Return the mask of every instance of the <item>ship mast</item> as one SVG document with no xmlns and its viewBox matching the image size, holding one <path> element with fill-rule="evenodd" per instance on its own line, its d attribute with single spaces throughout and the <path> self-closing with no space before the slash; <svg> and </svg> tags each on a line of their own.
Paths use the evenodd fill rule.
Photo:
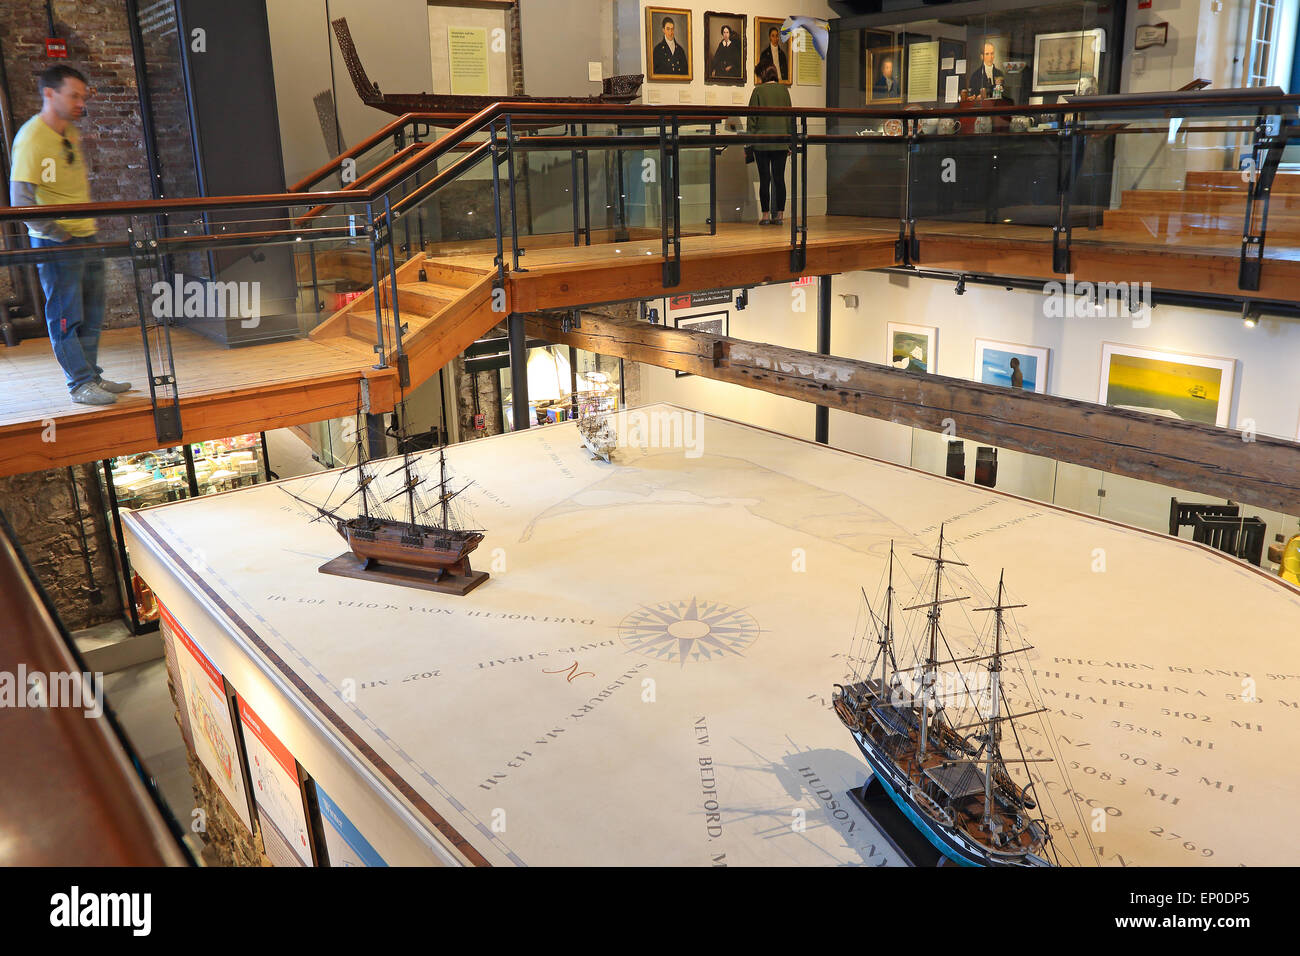
<svg viewBox="0 0 1300 956">
<path fill-rule="evenodd" d="M 367 462 L 363 459 L 364 449 L 364 438 L 363 423 L 360 416 L 360 409 L 358 408 L 356 433 L 357 437 L 357 465 L 359 476 L 359 489 L 362 499 L 362 513 L 366 518 L 370 518 L 370 507 L 367 487 L 371 479 L 364 466 Z"/>
<path fill-rule="evenodd" d="M 439 490 L 441 501 L 441 527 L 445 529 L 449 528 L 449 507 L 450 497 L 447 492 L 447 481 L 445 451 L 445 446 L 440 446 L 440 475 Z"/>
<path fill-rule="evenodd" d="M 887 590 L 885 596 L 886 600 L 884 628 L 881 639 L 881 681 L 880 686 L 882 698 L 892 682 L 896 663 L 893 659 L 892 642 L 892 616 L 893 594 L 892 577 L 894 558 L 894 544 L 891 539 Z"/>
<path fill-rule="evenodd" d="M 985 797 L 983 822 L 986 828 L 991 828 L 993 815 L 992 772 L 995 763 L 1001 760 L 999 743 L 1001 735 L 999 707 L 1001 698 L 1000 679 L 1002 651 L 1001 638 L 1004 626 L 1003 612 L 1026 605 L 1007 605 L 1003 604 L 1004 586 L 1004 571 L 1000 574 L 996 605 L 990 608 L 980 608 L 976 610 L 992 610 L 995 614 L 995 644 L 991 660 L 987 667 L 991 700 L 991 706 L 986 724 L 984 746 L 986 751 L 985 768 Z"/>
<path fill-rule="evenodd" d="M 930 702 L 937 673 L 937 647 L 939 632 L 940 605 L 965 600 L 968 596 L 941 599 L 941 586 L 944 564 L 966 566 L 963 562 L 943 558 L 943 525 L 940 529 L 937 556 L 919 554 L 915 556 L 935 561 L 936 568 L 935 575 L 934 596 L 931 602 L 905 607 L 904 612 L 926 607 L 929 631 L 928 655 L 923 668 L 922 687 L 922 715 L 920 744 L 918 752 L 918 761 L 924 761 L 927 749 Z"/>
</svg>

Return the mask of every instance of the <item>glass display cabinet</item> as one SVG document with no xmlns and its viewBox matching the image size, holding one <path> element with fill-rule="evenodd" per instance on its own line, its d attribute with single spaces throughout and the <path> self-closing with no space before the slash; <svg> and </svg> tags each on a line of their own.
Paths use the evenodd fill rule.
<svg viewBox="0 0 1300 956">
<path fill-rule="evenodd" d="M 134 635 L 157 629 L 158 604 L 148 586 L 132 569 L 122 530 L 120 516 L 122 509 L 137 509 L 205 494 L 212 494 L 266 481 L 271 476 L 264 434 L 256 433 L 171 447 L 102 460 L 98 472 L 103 499 L 107 504 L 106 522 L 113 535 L 116 572 L 124 619 Z"/>
</svg>

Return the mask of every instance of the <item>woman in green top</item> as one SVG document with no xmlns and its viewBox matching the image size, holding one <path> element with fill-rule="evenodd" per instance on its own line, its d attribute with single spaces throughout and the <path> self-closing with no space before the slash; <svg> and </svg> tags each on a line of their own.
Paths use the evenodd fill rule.
<svg viewBox="0 0 1300 956">
<path fill-rule="evenodd" d="M 753 146 L 756 164 L 758 168 L 760 205 L 763 215 L 759 221 L 760 225 L 781 224 L 786 201 L 785 171 L 789 146 L 776 143 L 760 143 Z M 770 64 L 764 66 L 758 73 L 759 84 L 755 86 L 749 101 L 750 107 L 791 107 L 790 91 L 779 81 L 776 68 Z M 789 137 L 792 130 L 792 118 L 788 116 L 751 116 L 747 120 L 747 132 L 754 134 L 776 134 Z"/>
</svg>

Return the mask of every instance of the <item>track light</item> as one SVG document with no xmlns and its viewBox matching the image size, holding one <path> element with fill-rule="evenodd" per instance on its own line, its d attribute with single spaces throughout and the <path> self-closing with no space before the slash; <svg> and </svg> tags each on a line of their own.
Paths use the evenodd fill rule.
<svg viewBox="0 0 1300 956">
<path fill-rule="evenodd" d="M 1248 300 L 1243 302 L 1242 311 L 1243 324 L 1246 328 L 1251 329 L 1255 328 L 1258 324 L 1260 313 L 1259 309 Z"/>
<path fill-rule="evenodd" d="M 965 284 L 965 279 L 964 275 L 959 275 L 955 289 L 955 294 L 960 296 L 965 294 L 966 289 Z"/>
<path fill-rule="evenodd" d="M 737 311 L 742 311 L 748 306 L 749 296 L 749 289 L 742 289 L 735 299 L 735 303 Z"/>
</svg>

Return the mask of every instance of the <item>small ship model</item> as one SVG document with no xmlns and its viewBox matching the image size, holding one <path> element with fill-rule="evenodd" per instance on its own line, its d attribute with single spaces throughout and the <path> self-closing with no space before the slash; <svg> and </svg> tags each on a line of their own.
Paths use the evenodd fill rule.
<svg viewBox="0 0 1300 956">
<path fill-rule="evenodd" d="M 452 503 L 471 483 L 451 491 L 444 445 L 438 446 L 438 472 L 429 496 L 419 490 L 432 477 L 421 473 L 405 440 L 401 465 L 381 476 L 364 454 L 364 427 L 357 427 L 356 463 L 340 471 L 329 495 L 320 503 L 289 491 L 285 492 L 316 513 L 314 520 L 328 520 L 351 550 L 319 568 L 322 572 L 354 577 L 367 577 L 462 595 L 488 578 L 487 572 L 472 569 L 469 556 L 484 538 L 483 530 L 465 528 Z M 398 499 L 403 500 L 399 515 L 390 511 L 388 505 Z M 394 488 L 386 483 L 400 474 L 399 486 Z"/>
<path fill-rule="evenodd" d="M 497 102 L 510 103 L 544 102 L 549 103 L 602 103 L 627 104 L 639 96 L 644 74 L 615 75 L 602 79 L 602 91 L 599 95 L 582 97 L 572 96 L 546 97 L 490 95 L 381 93 L 378 84 L 369 80 L 355 47 L 346 18 L 338 18 L 331 22 L 344 60 L 358 95 L 365 105 L 399 116 L 414 112 L 445 112 L 474 114 Z"/>
<path fill-rule="evenodd" d="M 592 453 L 593 457 L 610 463 L 612 454 L 617 445 L 617 434 L 609 419 L 608 413 L 597 411 L 593 405 L 586 405 L 583 409 L 577 421 L 577 429 L 584 446 Z"/>
<path fill-rule="evenodd" d="M 934 590 L 918 594 L 918 601 L 895 612 L 894 559 L 892 544 L 883 616 L 877 616 L 863 593 L 877 648 L 866 678 L 834 687 L 833 707 L 853 737 L 880 785 L 907 819 L 950 861 L 971 866 L 1057 866 L 1049 850 L 1050 832 L 1034 798 L 1032 782 L 1024 789 L 1012 780 L 1006 764 L 1048 761 L 1052 758 L 1025 759 L 1014 720 L 1043 712 L 1045 708 L 1012 714 L 999 679 L 1006 656 L 1030 649 L 1026 646 L 1007 648 L 1005 612 L 1025 605 L 1005 605 L 1002 579 L 994 606 L 975 609 L 995 614 L 990 652 L 957 656 L 949 649 L 940 624 L 942 608 L 967 597 L 942 597 L 945 566 L 965 564 L 945 557 L 942 527 L 936 555 L 916 555 L 933 563 Z M 900 671 L 895 648 L 900 615 L 914 614 L 917 661 L 914 670 Z M 967 673 L 944 669 L 966 664 L 981 664 L 988 680 L 984 686 L 970 686 Z M 1007 727 L 1018 756 L 1003 755 Z M 862 677 L 855 664 L 853 678 Z"/>
</svg>

